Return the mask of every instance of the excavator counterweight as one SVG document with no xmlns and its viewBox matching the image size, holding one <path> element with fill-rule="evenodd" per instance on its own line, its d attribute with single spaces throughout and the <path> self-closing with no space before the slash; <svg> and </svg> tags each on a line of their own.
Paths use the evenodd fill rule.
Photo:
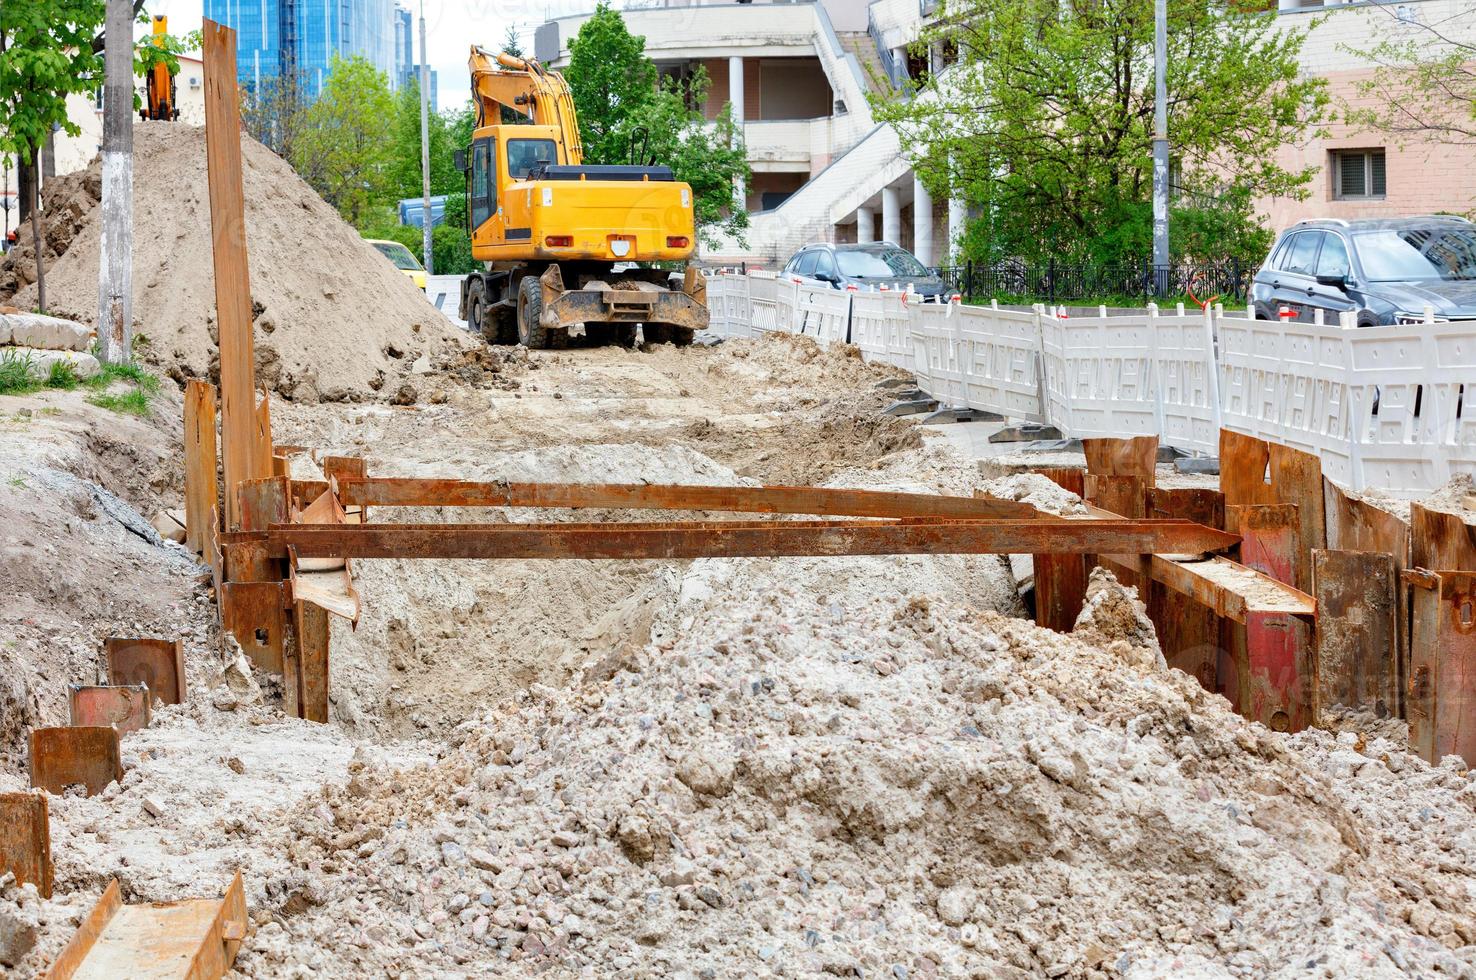
<svg viewBox="0 0 1476 980">
<path fill-rule="evenodd" d="M 704 282 L 693 267 L 674 273 L 670 267 L 691 260 L 697 245 L 692 188 L 658 165 L 585 165 L 572 93 L 562 75 L 533 60 L 472 47 L 469 65 L 477 114 L 471 145 L 457 156 L 467 181 L 467 215 L 473 255 L 484 268 L 466 277 L 461 288 L 460 314 L 491 343 L 560 347 L 572 336 L 632 344 L 639 326 L 648 342 L 687 343 L 708 321 Z"/>
</svg>

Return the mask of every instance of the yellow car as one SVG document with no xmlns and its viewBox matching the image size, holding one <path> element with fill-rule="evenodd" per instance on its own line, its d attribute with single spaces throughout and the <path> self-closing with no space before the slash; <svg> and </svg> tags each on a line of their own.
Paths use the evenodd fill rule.
<svg viewBox="0 0 1476 980">
<path fill-rule="evenodd" d="M 426 275 L 423 267 L 406 246 L 398 242 L 389 240 L 366 240 L 415 283 L 417 287 L 423 290 L 426 288 Z"/>
</svg>

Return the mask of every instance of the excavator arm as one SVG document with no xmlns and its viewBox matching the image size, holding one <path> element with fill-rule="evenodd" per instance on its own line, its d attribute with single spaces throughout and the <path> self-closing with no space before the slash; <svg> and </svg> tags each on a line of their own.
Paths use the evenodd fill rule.
<svg viewBox="0 0 1476 980">
<path fill-rule="evenodd" d="M 582 147 L 572 94 L 560 72 L 546 70 L 537 60 L 520 58 L 504 53 L 494 54 L 478 46 L 472 46 L 469 62 L 473 91 L 477 107 L 476 127 L 500 125 L 504 107 L 529 118 L 534 125 L 553 126 L 559 130 L 566 164 L 577 166 L 582 163 Z"/>
</svg>

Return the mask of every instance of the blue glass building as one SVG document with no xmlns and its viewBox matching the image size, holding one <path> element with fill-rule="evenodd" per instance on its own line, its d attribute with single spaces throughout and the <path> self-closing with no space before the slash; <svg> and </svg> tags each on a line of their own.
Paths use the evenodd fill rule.
<svg viewBox="0 0 1476 980">
<path fill-rule="evenodd" d="M 302 78 L 308 99 L 320 94 L 334 55 L 342 57 L 362 56 L 386 75 L 393 86 L 399 75 L 396 46 L 397 22 L 394 0 L 204 0 L 204 17 L 237 30 L 237 74 L 242 86 L 254 88 L 263 80 L 279 75 L 287 65 L 294 65 Z"/>
</svg>

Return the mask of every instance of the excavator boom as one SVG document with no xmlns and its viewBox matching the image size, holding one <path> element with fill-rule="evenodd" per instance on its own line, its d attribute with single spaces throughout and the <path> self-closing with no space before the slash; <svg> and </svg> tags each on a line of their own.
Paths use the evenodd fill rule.
<svg viewBox="0 0 1476 980">
<path fill-rule="evenodd" d="M 533 125 L 552 126 L 560 130 L 565 162 L 570 165 L 582 164 L 582 148 L 572 94 L 561 74 L 548 71 L 537 60 L 520 58 L 504 53 L 494 54 L 474 45 L 468 59 L 477 111 L 476 128 L 501 124 L 503 107 L 528 118 Z"/>
</svg>

